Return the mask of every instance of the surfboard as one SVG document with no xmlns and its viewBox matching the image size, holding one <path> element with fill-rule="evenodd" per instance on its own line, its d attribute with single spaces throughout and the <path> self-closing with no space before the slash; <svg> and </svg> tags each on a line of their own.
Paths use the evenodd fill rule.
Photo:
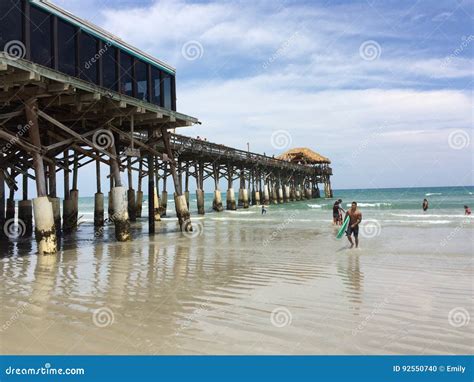
<svg viewBox="0 0 474 382">
<path fill-rule="evenodd" d="M 336 238 L 338 238 L 338 239 L 342 237 L 346 229 L 350 219 L 349 216 L 347 216 L 343 224 L 337 234 Z"/>
</svg>

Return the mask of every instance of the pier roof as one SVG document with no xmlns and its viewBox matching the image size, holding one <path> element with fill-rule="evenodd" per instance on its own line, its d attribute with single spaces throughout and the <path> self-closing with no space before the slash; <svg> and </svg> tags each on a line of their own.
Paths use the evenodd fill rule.
<svg viewBox="0 0 474 382">
<path fill-rule="evenodd" d="M 277 157 L 278 159 L 287 161 L 295 163 L 308 164 L 329 164 L 331 163 L 330 159 L 308 148 L 294 148 L 289 150 Z"/>
</svg>

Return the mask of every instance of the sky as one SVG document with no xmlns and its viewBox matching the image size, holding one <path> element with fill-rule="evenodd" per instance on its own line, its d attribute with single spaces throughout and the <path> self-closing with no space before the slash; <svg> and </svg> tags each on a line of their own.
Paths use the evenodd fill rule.
<svg viewBox="0 0 474 382">
<path fill-rule="evenodd" d="M 334 188 L 364 188 L 473 185 L 473 106 L 474 0 L 434 1 L 276 1 L 96 0 L 54 0 L 56 4 L 96 24 L 135 46 L 177 68 L 177 111 L 199 118 L 203 125 L 180 129 L 181 134 L 205 137 L 211 141 L 246 150 L 248 141 L 251 151 L 277 155 L 292 147 L 308 147 L 332 159 Z"/>
</svg>

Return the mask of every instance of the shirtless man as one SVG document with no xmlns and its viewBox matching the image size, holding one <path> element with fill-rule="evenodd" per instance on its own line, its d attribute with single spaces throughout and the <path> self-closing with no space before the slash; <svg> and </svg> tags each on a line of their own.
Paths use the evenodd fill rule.
<svg viewBox="0 0 474 382">
<path fill-rule="evenodd" d="M 354 244 L 351 236 L 354 235 L 356 248 L 358 247 L 359 241 L 358 242 L 359 225 L 362 220 L 362 214 L 357 208 L 357 202 L 353 201 L 351 207 L 346 213 L 346 217 L 349 216 L 350 220 L 347 228 L 346 233 L 348 239 L 351 244 L 351 248 L 353 248 Z"/>
</svg>

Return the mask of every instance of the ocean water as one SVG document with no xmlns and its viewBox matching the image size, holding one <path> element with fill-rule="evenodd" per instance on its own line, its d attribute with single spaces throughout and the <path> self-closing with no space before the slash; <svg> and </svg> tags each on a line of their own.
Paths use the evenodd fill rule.
<svg viewBox="0 0 474 382">
<path fill-rule="evenodd" d="M 356 199 L 363 215 L 360 233 L 360 249 L 350 249 L 346 238 L 335 239 L 337 228 L 332 225 L 332 199 L 315 199 L 270 206 L 266 215 L 261 215 L 259 206 L 235 211 L 211 212 L 212 194 L 206 194 L 206 216 L 195 214 L 196 197 L 190 196 L 194 232 L 186 234 L 179 231 L 172 201 L 168 203 L 169 216 L 157 224 L 157 234 L 147 235 L 146 201 L 142 219 L 132 225 L 133 243 L 116 243 L 111 226 L 94 232 L 92 198 L 80 198 L 81 225 L 77 232 L 61 240 L 61 252 L 55 256 L 37 257 L 35 243 L 27 238 L 1 244 L 0 274 L 1 278 L 0 352 L 19 354 L 393 354 L 465 354 L 474 351 L 472 285 L 474 220 L 464 215 L 463 204 L 474 206 L 474 187 L 334 191 L 336 198 L 342 198 L 344 207 Z M 420 205 L 425 197 L 430 201 L 430 210 L 423 212 Z"/>
</svg>

